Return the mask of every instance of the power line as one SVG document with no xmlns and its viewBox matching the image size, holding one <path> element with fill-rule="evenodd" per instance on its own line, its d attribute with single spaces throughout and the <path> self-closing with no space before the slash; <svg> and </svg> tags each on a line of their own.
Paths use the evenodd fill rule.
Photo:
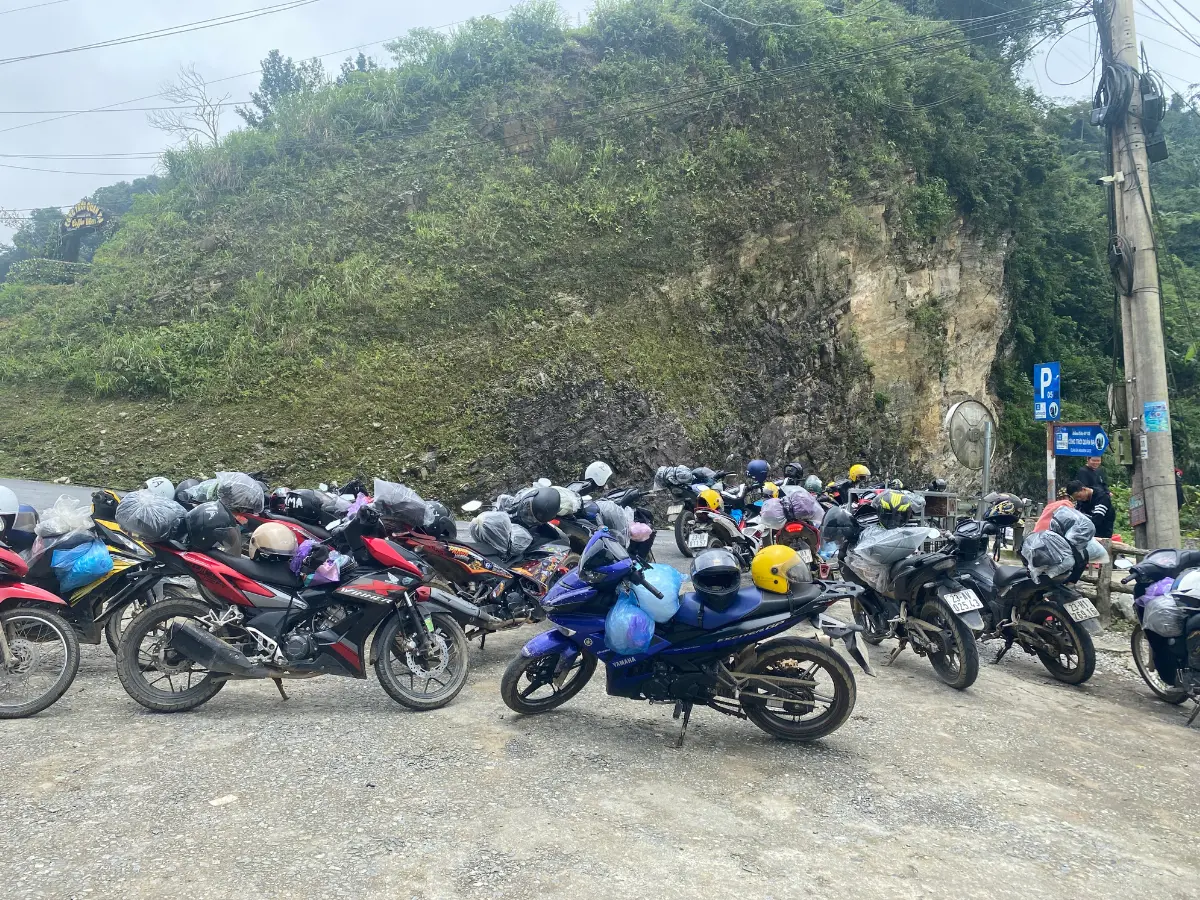
<svg viewBox="0 0 1200 900">
<path fill-rule="evenodd" d="M 287 2 L 179 25 L 63 49 L 0 59 L 0 65 L 6 65 L 18 62 L 90 50 L 117 46 L 197 31 L 229 24 L 233 24 L 265 16 L 289 11 L 318 2 L 320 0 L 287 0 Z"/>
<path fill-rule="evenodd" d="M 50 6 L 58 5 L 63 3 L 70 2 L 70 0 L 49 0 L 49 2 L 45 2 L 19 7 L 4 10 L 0 10 L 0 16 L 6 15 L 19 12 L 37 9 Z"/>
<path fill-rule="evenodd" d="M 84 110 L 0 110 L 0 115 L 34 115 L 51 114 L 78 115 L 88 113 L 116 113 L 162 111 L 186 111 L 201 108 L 199 105 L 174 105 L 170 106 L 140 107 L 125 107 L 118 109 Z M 242 101 L 228 101 L 206 104 L 203 108 L 209 108 L 235 106 L 249 102 L 247 99 Z"/>
<path fill-rule="evenodd" d="M 118 176 L 124 178 L 133 178 L 148 177 L 151 173 L 128 173 L 63 170 L 23 166 L 5 163 L 0 163 L 0 168 L 26 171 L 58 174 L 104 176 Z"/>
</svg>

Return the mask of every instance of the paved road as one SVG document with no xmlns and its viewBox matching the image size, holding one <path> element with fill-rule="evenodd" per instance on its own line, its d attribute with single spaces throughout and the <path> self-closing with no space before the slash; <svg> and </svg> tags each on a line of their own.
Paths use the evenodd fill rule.
<svg viewBox="0 0 1200 900">
<path fill-rule="evenodd" d="M 14 491 L 21 503 L 31 505 L 40 511 L 53 505 L 60 496 L 67 495 L 85 502 L 90 502 L 91 495 L 95 488 L 75 485 L 61 485 L 15 479 L 0 479 L 0 486 L 7 487 Z"/>
</svg>

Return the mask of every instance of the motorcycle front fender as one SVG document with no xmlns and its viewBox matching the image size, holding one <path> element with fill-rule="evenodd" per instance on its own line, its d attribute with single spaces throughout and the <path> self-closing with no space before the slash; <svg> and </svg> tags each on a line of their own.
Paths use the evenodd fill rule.
<svg viewBox="0 0 1200 900">
<path fill-rule="evenodd" d="M 535 658 L 560 654 L 568 654 L 572 655 L 578 650 L 564 634 L 556 629 L 552 629 L 536 636 L 527 643 L 521 650 L 521 656 L 525 658 Z"/>
<path fill-rule="evenodd" d="M 964 613 L 957 614 L 962 621 L 974 632 L 980 633 L 984 630 L 985 624 L 980 612 L 976 610 Z"/>
<path fill-rule="evenodd" d="M 985 628 L 985 623 L 981 613 L 986 600 L 975 591 L 980 603 L 979 609 L 953 613 L 976 634 L 982 633 Z M 940 598 L 944 598 L 948 594 L 964 590 L 964 585 L 953 579 L 946 578 L 938 582 L 937 593 Z"/>
</svg>

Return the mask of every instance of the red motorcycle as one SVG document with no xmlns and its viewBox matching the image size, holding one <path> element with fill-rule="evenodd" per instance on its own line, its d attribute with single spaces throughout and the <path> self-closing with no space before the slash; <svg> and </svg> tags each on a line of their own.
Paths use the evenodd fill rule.
<svg viewBox="0 0 1200 900">
<path fill-rule="evenodd" d="M 66 601 L 43 589 L 22 581 L 28 571 L 26 563 L 6 545 L 0 543 L 0 719 L 22 718 L 34 715 L 52 705 L 65 693 L 77 673 L 80 656 L 79 644 L 74 630 L 58 613 L 67 609 Z"/>
<path fill-rule="evenodd" d="M 212 699 L 231 679 L 272 679 L 286 700 L 281 679 L 336 675 L 365 679 L 372 660 L 380 683 L 395 701 L 414 710 L 434 709 L 448 704 L 465 685 L 469 665 L 467 638 L 452 612 L 463 601 L 431 585 L 432 567 L 393 541 L 368 535 L 375 527 L 368 509 L 361 516 L 336 526 L 331 540 L 354 556 L 355 565 L 343 571 L 340 582 L 307 588 L 285 562 L 256 561 L 211 547 L 200 552 L 178 543 L 153 545 L 168 568 L 195 579 L 201 599 L 172 599 L 153 604 L 128 625 L 117 656 L 118 675 L 129 696 L 149 709 L 168 713 L 193 709 Z M 229 516 L 230 546 L 240 543 L 236 521 Z"/>
</svg>

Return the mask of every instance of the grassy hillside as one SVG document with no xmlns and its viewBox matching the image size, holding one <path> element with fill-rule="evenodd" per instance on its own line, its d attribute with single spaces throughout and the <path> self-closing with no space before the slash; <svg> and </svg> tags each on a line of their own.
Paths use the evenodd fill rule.
<svg viewBox="0 0 1200 900">
<path fill-rule="evenodd" d="M 826 473 L 860 456 L 883 468 L 909 455 L 852 339 L 838 338 L 831 309 L 845 289 L 815 250 L 860 235 L 862 204 L 881 201 L 900 237 L 893 253 L 917 260 L 960 214 L 986 240 L 1009 239 L 1017 338 L 998 380 L 1002 396 L 1017 397 L 1027 358 L 1079 340 L 1104 344 L 1104 324 L 1065 325 L 1075 311 L 1058 306 L 1061 284 L 1103 301 L 1103 274 L 1091 260 L 1082 176 L 1059 149 L 1060 114 L 1046 111 L 1012 77 L 1019 48 L 996 37 L 1030 17 L 950 24 L 911 16 L 888 3 L 838 16 L 812 0 L 748 0 L 737 7 L 743 19 L 803 26 L 757 28 L 689 0 L 625 0 L 600 4 L 586 26 L 571 28 L 544 2 L 517 7 L 505 20 L 478 19 L 449 36 L 420 31 L 391 47 L 394 64 L 281 96 L 258 126 L 234 133 L 217 146 L 168 152 L 156 194 L 139 194 L 114 235 L 96 249 L 90 274 L 69 285 L 4 284 L 0 291 L 0 468 L 9 473 L 130 483 L 155 471 L 178 473 L 236 464 L 299 479 L 360 471 L 398 474 L 452 493 L 531 473 L 564 474 L 600 454 L 630 472 L 679 457 L 713 462 L 756 451 L 760 431 L 772 416 L 797 416 L 793 445 Z M 735 264 L 739 241 L 785 222 L 798 224 L 794 241 L 773 245 L 750 270 Z M 1005 424 L 1018 473 L 1030 450 L 1022 427 Z"/>
</svg>

